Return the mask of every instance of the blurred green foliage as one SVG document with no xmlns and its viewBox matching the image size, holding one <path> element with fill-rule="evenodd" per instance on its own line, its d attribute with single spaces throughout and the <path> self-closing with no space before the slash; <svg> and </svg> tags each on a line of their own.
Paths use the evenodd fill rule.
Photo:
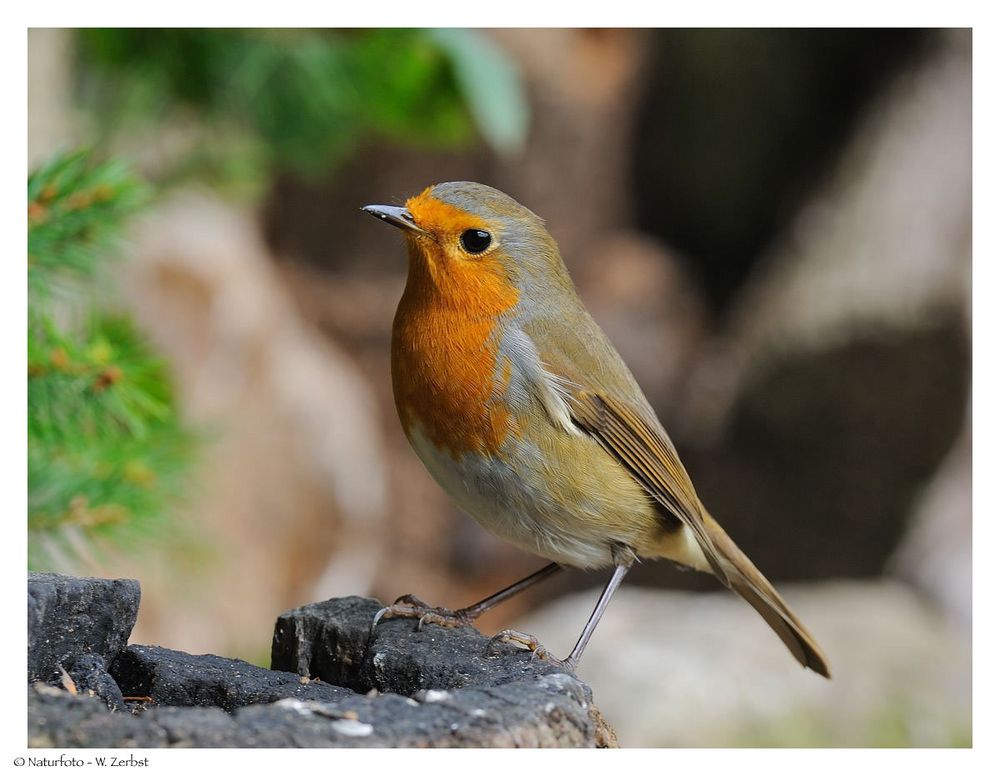
<svg viewBox="0 0 1000 776">
<path fill-rule="evenodd" d="M 116 255 L 116 244 L 123 221 L 139 210 L 149 197 L 149 188 L 119 163 L 94 164 L 86 152 L 56 157 L 28 177 L 28 504 L 29 565 L 33 568 L 63 567 L 84 550 L 100 550 L 101 540 L 133 548 L 137 540 L 161 525 L 180 492 L 193 451 L 192 436 L 179 424 L 167 369 L 127 317 L 103 311 L 95 293 L 106 286 L 108 262 Z"/>
<path fill-rule="evenodd" d="M 518 72 L 513 62 L 487 38 L 466 30 L 450 28 L 426 31 L 427 35 L 450 57 L 456 79 L 480 132 L 493 148 L 503 153 L 515 153 L 524 146 L 528 129 L 529 115 Z"/>
<path fill-rule="evenodd" d="M 35 312 L 53 302 L 53 294 L 80 288 L 81 284 L 95 279 L 105 257 L 111 254 L 120 223 L 140 208 L 149 197 L 149 189 L 131 174 L 124 164 L 111 162 L 98 166 L 90 166 L 85 152 L 57 157 L 28 177 L 28 271 L 30 311 Z"/>
<path fill-rule="evenodd" d="M 459 146 L 471 144 L 477 132 L 499 152 L 515 151 L 524 143 L 528 116 L 520 80 L 514 64 L 482 35 L 470 30 L 293 30 L 93 29 L 78 32 L 82 103 L 95 115 L 102 133 L 119 137 L 151 122 L 159 126 L 188 117 L 205 130 L 190 155 L 171 172 L 181 174 L 197 170 L 223 179 L 265 173 L 270 165 L 312 177 L 326 174 L 366 139 L 385 140 L 400 144 Z"/>
</svg>

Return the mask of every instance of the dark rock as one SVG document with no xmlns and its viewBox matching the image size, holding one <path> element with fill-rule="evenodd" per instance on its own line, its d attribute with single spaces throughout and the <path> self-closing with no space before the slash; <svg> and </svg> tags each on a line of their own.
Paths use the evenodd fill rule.
<svg viewBox="0 0 1000 776">
<path fill-rule="evenodd" d="M 72 679 L 78 694 L 91 694 L 103 700 L 110 710 L 125 710 L 126 707 L 122 692 L 115 680 L 108 671 L 104 658 L 100 655 L 90 654 L 84 654 L 70 658 L 65 669 L 68 675 Z"/>
<path fill-rule="evenodd" d="M 616 738 L 592 703 L 590 689 L 559 666 L 533 657 L 529 652 L 511 645 L 495 644 L 472 627 L 450 628 L 428 625 L 418 631 L 412 619 L 384 619 L 372 633 L 371 622 L 382 604 L 375 600 L 355 597 L 324 601 L 287 612 L 277 619 L 272 647 L 272 668 L 313 676 L 363 692 L 390 693 L 373 700 L 365 697 L 367 716 L 359 712 L 359 720 L 373 725 L 378 734 L 373 740 L 360 740 L 351 745 L 404 746 L 616 746 Z"/>
<path fill-rule="evenodd" d="M 111 672 L 125 696 L 151 698 L 145 703 L 160 706 L 198 706 L 217 707 L 229 712 L 243 706 L 273 702 L 285 698 L 315 701 L 338 701 L 354 694 L 349 690 L 320 681 L 311 681 L 294 673 L 268 670 L 243 661 L 211 655 L 195 655 L 155 646 L 131 645 L 122 651 L 111 667 Z"/>
<path fill-rule="evenodd" d="M 370 624 L 381 603 L 370 599 L 348 598 L 311 605 L 282 615 L 276 626 L 272 655 L 274 670 L 269 671 L 244 662 L 209 655 L 195 656 L 163 648 L 132 645 L 121 652 L 109 669 L 126 697 L 132 699 L 134 714 L 109 712 L 107 704 L 84 693 L 74 694 L 38 683 L 28 690 L 29 745 L 40 747 L 553 747 L 617 746 L 616 738 L 592 703 L 590 689 L 564 670 L 507 644 L 490 649 L 490 641 L 472 628 L 447 629 L 429 625 L 417 633 L 412 620 L 383 621 L 369 640 Z M 101 664 L 94 662 L 88 664 L 97 676 Z"/>
<path fill-rule="evenodd" d="M 271 704 L 242 707 L 229 716 L 218 708 L 156 707 L 136 716 L 110 713 L 96 698 L 77 696 L 41 685 L 29 689 L 28 707 L 29 747 L 443 747 L 571 747 L 616 745 L 613 735 L 593 712 L 586 687 L 566 674 L 552 674 L 510 684 L 501 689 L 481 688 L 423 694 L 419 700 L 394 695 L 360 696 L 336 703 L 287 699 Z"/>
<path fill-rule="evenodd" d="M 60 665 L 65 670 L 71 661 L 83 655 L 97 655 L 108 665 L 126 644 L 136 619 L 140 597 L 139 583 L 135 580 L 115 580 L 72 577 L 48 573 L 28 573 L 28 680 L 58 683 L 61 677 Z"/>
<path fill-rule="evenodd" d="M 382 605 L 374 599 L 351 597 L 316 603 L 287 612 L 278 618 L 272 644 L 272 668 L 312 676 L 362 692 L 373 690 L 410 696 L 421 690 L 471 687 L 495 687 L 523 679 L 565 671 L 560 667 L 533 657 L 527 651 L 511 645 L 494 644 L 472 627 L 446 628 L 429 625 L 417 632 L 413 619 L 388 619 L 381 621 L 370 640 L 372 619 Z"/>
</svg>

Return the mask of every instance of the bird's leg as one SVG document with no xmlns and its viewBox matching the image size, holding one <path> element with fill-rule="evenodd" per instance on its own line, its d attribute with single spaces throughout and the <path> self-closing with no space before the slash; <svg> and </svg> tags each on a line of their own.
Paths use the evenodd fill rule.
<svg viewBox="0 0 1000 776">
<path fill-rule="evenodd" d="M 518 643 L 531 650 L 532 654 L 564 668 L 570 672 L 575 671 L 581 656 L 611 599 L 634 560 L 634 556 L 618 559 L 614 572 L 604 589 L 576 644 L 568 657 L 563 660 L 556 659 L 547 651 L 535 637 L 518 631 L 510 630 L 501 631 L 490 642 L 491 647 L 498 643 Z"/>
<path fill-rule="evenodd" d="M 393 617 L 417 618 L 417 630 L 421 629 L 426 622 L 447 627 L 458 627 L 471 624 L 477 618 L 497 605 L 561 570 L 562 566 L 553 562 L 523 579 L 467 607 L 455 611 L 429 605 L 412 595 L 404 595 L 396 599 L 392 605 L 385 607 L 377 612 L 372 623 L 372 631 L 382 619 Z"/>
<path fill-rule="evenodd" d="M 580 658 L 592 635 L 604 613 L 614 593 L 621 583 L 631 566 L 631 559 L 626 563 L 617 565 L 613 574 L 602 593 L 576 644 L 568 657 L 562 663 L 571 670 L 575 670 Z"/>
</svg>

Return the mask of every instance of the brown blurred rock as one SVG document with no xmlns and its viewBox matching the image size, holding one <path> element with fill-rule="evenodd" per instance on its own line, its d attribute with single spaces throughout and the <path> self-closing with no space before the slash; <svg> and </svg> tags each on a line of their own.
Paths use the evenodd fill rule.
<svg viewBox="0 0 1000 776">
<path fill-rule="evenodd" d="M 650 55 L 635 122 L 629 166 L 637 226 L 693 259 L 692 268 L 713 309 L 725 313 L 774 238 L 783 232 L 838 159 L 862 115 L 896 75 L 919 61 L 940 31 L 909 28 L 712 28 L 648 30 Z"/>
<path fill-rule="evenodd" d="M 971 367 L 969 328 L 971 252 L 971 36 L 968 31 L 947 32 L 921 66 L 900 76 L 862 122 L 827 186 L 806 206 L 768 256 L 739 301 L 717 349 L 707 352 L 692 380 L 676 427 L 677 441 L 705 503 L 765 572 L 776 577 L 814 578 L 879 574 L 906 530 L 917 500 L 955 441 L 964 421 Z"/>
<path fill-rule="evenodd" d="M 73 67 L 72 61 L 73 33 L 66 29 L 33 28 L 27 31 L 28 112 L 28 165 L 30 169 L 41 163 L 58 150 L 69 147 L 78 142 L 80 123 L 72 108 L 72 89 Z"/>
<path fill-rule="evenodd" d="M 662 245 L 635 232 L 621 231 L 602 239 L 582 260 L 576 279 L 577 288 L 587 308 L 618 350 L 648 397 L 666 420 L 679 389 L 684 383 L 707 338 L 707 319 L 702 294 L 691 282 L 679 260 Z"/>
<path fill-rule="evenodd" d="M 836 347 L 859 335 L 916 331 L 934 325 L 942 318 L 970 310 L 971 273 L 972 133 L 971 31 L 955 31 L 942 37 L 936 50 L 919 68 L 903 73 L 867 115 L 847 148 L 829 184 L 814 197 L 767 256 L 730 317 L 726 358 L 704 365 L 708 375 L 698 385 L 714 383 L 719 387 L 693 405 L 714 423 L 722 422 L 751 370 L 759 372 L 779 358 Z"/>
<path fill-rule="evenodd" d="M 127 281 L 129 304 L 174 368 L 183 411 L 204 436 L 198 493 L 188 511 L 198 522 L 183 530 L 209 553 L 192 570 L 197 586 L 178 570 L 185 565 L 183 554 L 142 562 L 141 576 L 146 597 L 136 633 L 142 641 L 167 642 L 192 651 L 264 652 L 270 614 L 306 598 L 366 590 L 371 584 L 379 552 L 378 531 L 386 502 L 385 459 L 376 405 L 366 382 L 349 356 L 304 323 L 282 284 L 251 217 L 207 194 L 188 191 L 176 194 L 143 218 L 134 236 Z M 183 603 L 194 587 L 201 604 L 192 607 Z"/>
</svg>

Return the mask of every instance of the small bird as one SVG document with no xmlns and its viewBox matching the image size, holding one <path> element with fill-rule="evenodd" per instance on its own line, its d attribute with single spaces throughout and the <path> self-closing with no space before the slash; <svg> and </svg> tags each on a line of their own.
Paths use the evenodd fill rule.
<svg viewBox="0 0 1000 776">
<path fill-rule="evenodd" d="M 627 366 L 579 299 L 557 246 L 538 216 L 499 190 L 475 182 L 448 182 L 429 187 L 402 206 L 368 205 L 362 210 L 402 230 L 409 250 L 408 279 L 393 322 L 391 350 L 392 382 L 397 413 L 409 442 L 433 477 L 467 514 L 492 533 L 553 563 L 470 607 L 453 611 L 431 606 L 408 594 L 377 614 L 373 628 L 382 617 L 409 617 L 446 626 L 467 625 L 488 609 L 567 566 L 584 569 L 613 568 L 612 575 L 571 654 L 557 663 L 574 672 L 594 629 L 630 566 L 639 558 L 663 559 L 714 575 L 753 606 L 803 666 L 829 678 L 829 666 L 821 648 L 771 585 L 702 505 L 675 448 Z M 543 657 L 553 659 L 533 636 L 508 630 L 496 638 L 519 642 Z"/>
</svg>

